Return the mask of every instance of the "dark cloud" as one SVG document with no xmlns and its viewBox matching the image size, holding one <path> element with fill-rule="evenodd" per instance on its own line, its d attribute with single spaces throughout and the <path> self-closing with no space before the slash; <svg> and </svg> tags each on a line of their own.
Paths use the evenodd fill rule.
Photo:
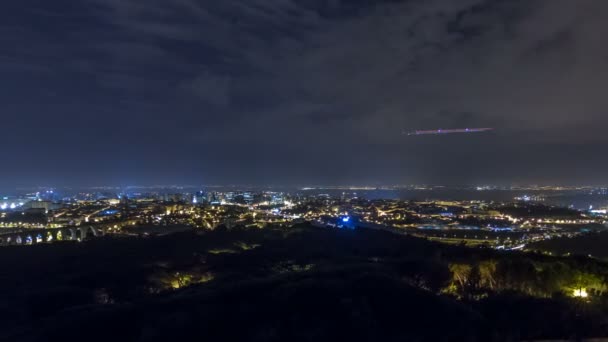
<svg viewBox="0 0 608 342">
<path fill-rule="evenodd" d="M 1 96 L 4 132 L 1 142 L 10 149 L 5 158 L 5 184 L 68 181 L 81 182 L 255 182 L 341 183 L 354 182 L 399 183 L 409 182 L 473 183 L 482 181 L 592 183 L 608 181 L 598 170 L 608 167 L 607 160 L 599 156 L 608 146 L 604 130 L 608 123 L 606 89 L 608 50 L 602 39 L 607 33 L 606 16 L 608 4 L 593 0 L 514 0 L 445 0 L 359 1 L 242 0 L 220 1 L 192 0 L 114 0 L 58 1 L 25 0 L 6 5 L 0 16 L 0 67 L 4 92 Z M 496 127 L 495 133 L 444 137 L 404 137 L 402 130 L 471 127 Z"/>
</svg>

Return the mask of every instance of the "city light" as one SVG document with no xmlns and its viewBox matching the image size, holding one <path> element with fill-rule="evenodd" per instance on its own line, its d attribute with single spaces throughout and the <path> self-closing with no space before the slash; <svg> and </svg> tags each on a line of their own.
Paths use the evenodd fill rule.
<svg viewBox="0 0 608 342">
<path fill-rule="evenodd" d="M 588 293 L 587 293 L 586 289 L 575 289 L 573 292 L 573 296 L 575 297 L 582 298 L 586 298 L 588 297 Z"/>
</svg>

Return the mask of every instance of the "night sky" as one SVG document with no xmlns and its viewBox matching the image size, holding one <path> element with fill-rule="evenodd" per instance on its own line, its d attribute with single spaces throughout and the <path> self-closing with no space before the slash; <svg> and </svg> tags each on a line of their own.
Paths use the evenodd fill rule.
<svg viewBox="0 0 608 342">
<path fill-rule="evenodd" d="M 0 13 L 0 39 L 1 187 L 38 185 L 215 184 L 389 184 L 432 183 L 436 184 L 529 183 L 593 184 L 608 183 L 608 1 L 600 0 L 220 0 L 21 0 L 2 2 Z M 493 132 L 436 136 L 406 136 L 403 131 L 493 126 Z"/>
</svg>

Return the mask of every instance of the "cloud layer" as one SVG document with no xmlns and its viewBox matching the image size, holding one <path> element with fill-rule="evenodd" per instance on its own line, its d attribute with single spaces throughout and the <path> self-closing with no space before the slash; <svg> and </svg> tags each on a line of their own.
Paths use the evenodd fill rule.
<svg viewBox="0 0 608 342">
<path fill-rule="evenodd" d="M 193 0 L 114 0 L 58 1 L 26 0 L 8 6 L 2 17 L 0 65 L 5 93 L 0 96 L 8 132 L 2 139 L 12 147 L 7 156 L 9 178 L 20 182 L 60 180 L 67 171 L 87 175 L 79 181 L 158 181 L 332 183 L 381 183 L 430 182 L 434 183 L 525 182 L 599 183 L 608 181 L 602 171 L 608 163 L 601 155 L 607 148 L 608 98 L 604 94 L 608 72 L 608 49 L 601 39 L 607 34 L 608 4 L 597 0 L 461 0 L 374 1 L 370 0 L 241 0 L 219 1 Z M 402 130 L 490 126 L 496 133 L 445 137 L 405 137 Z M 43 178 L 33 168 L 45 163 Z"/>
</svg>

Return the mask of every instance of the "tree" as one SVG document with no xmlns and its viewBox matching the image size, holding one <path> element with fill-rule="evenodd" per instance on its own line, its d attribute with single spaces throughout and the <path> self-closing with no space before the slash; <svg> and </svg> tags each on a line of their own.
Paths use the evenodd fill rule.
<svg viewBox="0 0 608 342">
<path fill-rule="evenodd" d="M 588 272 L 576 270 L 573 275 L 570 283 L 568 287 L 573 295 L 577 297 L 587 297 L 588 293 L 593 289 L 598 290 L 602 289 L 604 285 L 601 279 L 598 275 Z"/>
<path fill-rule="evenodd" d="M 466 285 L 468 283 L 468 279 L 471 271 L 471 266 L 467 264 L 450 264 L 449 269 L 452 274 L 452 286 L 456 289 L 458 293 L 463 293 Z"/>
<path fill-rule="evenodd" d="M 482 277 L 479 264 L 477 263 L 471 267 L 468 278 L 466 282 L 463 290 L 464 296 L 470 299 L 474 299 L 478 298 L 481 294 L 482 286 L 481 288 Z"/>
<path fill-rule="evenodd" d="M 496 289 L 497 282 L 495 278 L 496 268 L 497 262 L 494 260 L 487 260 L 479 263 L 480 281 L 481 286 L 492 290 Z"/>
<path fill-rule="evenodd" d="M 399 264 L 398 267 L 400 274 L 404 277 L 406 281 L 417 287 L 425 289 L 436 293 L 448 285 L 451 279 L 451 273 L 447 265 L 431 261 L 406 261 Z"/>
</svg>

